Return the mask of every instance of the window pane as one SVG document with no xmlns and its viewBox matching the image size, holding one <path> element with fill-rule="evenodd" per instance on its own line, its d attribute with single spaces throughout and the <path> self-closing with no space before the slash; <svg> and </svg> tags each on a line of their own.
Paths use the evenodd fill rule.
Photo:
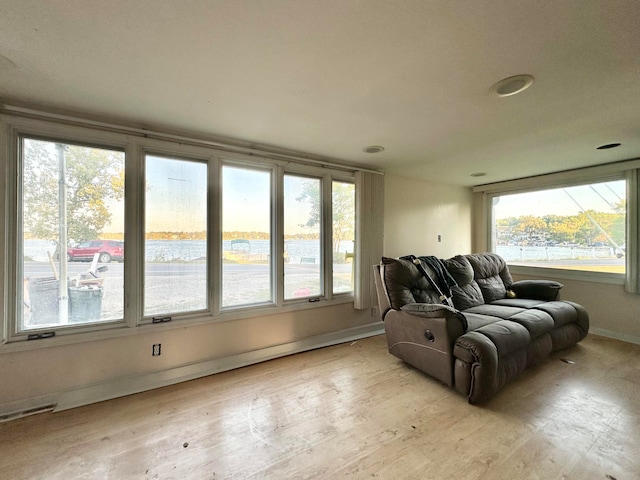
<svg viewBox="0 0 640 480">
<path fill-rule="evenodd" d="M 202 310 L 207 308 L 207 164 L 195 161 L 146 155 L 145 241 L 145 262 L 144 311 L 145 316 Z"/>
<path fill-rule="evenodd" d="M 504 257 L 510 264 L 617 273 L 625 273 L 626 181 L 619 180 L 594 184 L 494 197 L 493 204 L 493 237 L 494 251 Z"/>
<path fill-rule="evenodd" d="M 223 225 L 223 262 L 222 307 L 227 307 L 272 302 L 271 247 L 271 174 L 267 171 L 225 166 L 222 171 Z"/>
<path fill-rule="evenodd" d="M 333 220 L 332 224 L 333 266 L 333 293 L 341 293 L 353 291 L 353 262 L 355 231 L 355 184 L 333 181 L 332 186 L 332 210 Z"/>
<path fill-rule="evenodd" d="M 124 203 L 124 153 L 119 151 L 24 138 L 22 142 L 22 249 L 23 255 L 21 269 L 24 280 L 17 285 L 22 299 L 19 309 L 19 330 L 94 323 L 120 319 L 123 315 Z"/>
<path fill-rule="evenodd" d="M 304 297 L 317 296 L 322 294 L 320 233 L 321 209 L 320 179 L 285 175 L 284 180 L 284 204 L 285 276 L 285 299 Z"/>
</svg>

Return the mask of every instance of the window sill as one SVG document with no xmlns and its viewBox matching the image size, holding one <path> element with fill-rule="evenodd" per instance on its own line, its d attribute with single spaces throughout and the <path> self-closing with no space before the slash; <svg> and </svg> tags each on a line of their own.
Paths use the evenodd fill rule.
<svg viewBox="0 0 640 480">
<path fill-rule="evenodd" d="M 271 306 L 237 309 L 226 311 L 217 316 L 206 313 L 195 314 L 187 316 L 175 317 L 171 322 L 155 323 L 141 323 L 133 328 L 120 324 L 109 329 L 105 329 L 72 333 L 66 333 L 58 332 L 54 337 L 35 340 L 17 339 L 8 342 L 0 346 L 0 354 L 83 343 L 116 338 L 132 336 L 154 332 L 226 322 L 250 318 L 281 314 L 289 312 L 328 307 L 338 305 L 353 303 L 353 295 L 345 295 L 329 300 L 322 300 L 315 302 L 304 302 L 288 304 L 281 307 Z"/>
<path fill-rule="evenodd" d="M 599 272 L 542 267 L 538 267 L 517 265 L 509 265 L 509 271 L 515 275 L 523 275 L 535 277 L 558 279 L 617 285 L 624 285 L 625 281 L 625 275 L 618 273 Z"/>
</svg>

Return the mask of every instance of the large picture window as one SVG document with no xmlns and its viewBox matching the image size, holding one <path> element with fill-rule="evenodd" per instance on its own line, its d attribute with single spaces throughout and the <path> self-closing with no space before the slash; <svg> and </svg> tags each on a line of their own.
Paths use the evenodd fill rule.
<svg viewBox="0 0 640 480">
<path fill-rule="evenodd" d="M 65 336 L 64 342 L 90 338 L 131 334 L 125 329 L 161 324 L 170 329 L 178 322 L 183 324 L 234 320 L 248 317 L 357 301 L 367 309 L 369 302 L 356 291 L 355 284 L 368 286 L 367 279 L 354 280 L 358 241 L 357 232 L 356 189 L 366 190 L 354 171 L 335 165 L 317 165 L 226 151 L 202 144 L 186 144 L 77 126 L 21 119 L 9 124 L 4 118 L 8 147 L 0 156 L 7 155 L 4 167 L 6 229 L 4 236 L 5 298 L 9 299 L 0 340 L 8 343 Z"/>
<path fill-rule="evenodd" d="M 492 234 L 493 250 L 507 260 L 510 264 L 596 272 L 625 273 L 626 235 L 626 183 L 623 179 L 521 193 L 497 195 L 492 197 Z"/>
<path fill-rule="evenodd" d="M 20 246 L 21 256 L 18 271 L 22 281 L 17 284 L 20 300 L 18 308 L 18 332 L 108 322 L 123 318 L 124 205 L 124 152 L 116 150 L 22 137 L 20 147 L 22 178 L 20 212 Z"/>
</svg>

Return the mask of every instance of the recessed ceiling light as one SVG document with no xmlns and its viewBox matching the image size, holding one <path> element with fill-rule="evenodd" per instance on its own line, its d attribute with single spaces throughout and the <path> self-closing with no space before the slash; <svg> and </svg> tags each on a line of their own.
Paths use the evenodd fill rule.
<svg viewBox="0 0 640 480">
<path fill-rule="evenodd" d="M 505 97 L 514 95 L 523 91 L 530 87 L 534 81 L 534 77 L 525 73 L 524 75 L 518 75 L 506 78 L 493 85 L 490 90 L 501 97 Z"/>
<path fill-rule="evenodd" d="M 615 148 L 620 146 L 622 144 L 620 143 L 610 143 L 612 144 L 607 144 L 596 147 L 599 150 L 603 150 Z"/>
<path fill-rule="evenodd" d="M 469 175 L 472 177 L 480 177 L 485 176 L 488 174 L 485 172 L 476 172 Z"/>
<path fill-rule="evenodd" d="M 384 147 L 383 146 L 375 145 L 371 145 L 373 146 L 369 146 L 362 149 L 364 151 L 363 152 L 371 154 L 382 152 L 384 149 Z"/>
</svg>

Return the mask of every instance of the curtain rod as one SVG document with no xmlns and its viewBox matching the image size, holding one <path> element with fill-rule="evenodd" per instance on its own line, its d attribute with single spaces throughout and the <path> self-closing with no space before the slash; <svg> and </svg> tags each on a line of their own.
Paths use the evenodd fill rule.
<svg viewBox="0 0 640 480">
<path fill-rule="evenodd" d="M 380 175 L 385 175 L 382 171 L 322 160 L 308 158 L 291 154 L 259 149 L 254 147 L 248 147 L 217 141 L 195 138 L 187 136 L 133 127 L 107 122 L 86 119 L 79 117 L 48 112 L 35 109 L 2 104 L 0 112 L 46 120 L 57 120 L 77 126 L 92 127 L 115 132 L 162 140 L 167 140 L 190 144 L 196 146 L 206 146 L 216 148 L 233 153 L 241 153 L 256 156 L 262 156 L 274 160 L 284 160 L 349 171 L 360 171 Z"/>
</svg>

